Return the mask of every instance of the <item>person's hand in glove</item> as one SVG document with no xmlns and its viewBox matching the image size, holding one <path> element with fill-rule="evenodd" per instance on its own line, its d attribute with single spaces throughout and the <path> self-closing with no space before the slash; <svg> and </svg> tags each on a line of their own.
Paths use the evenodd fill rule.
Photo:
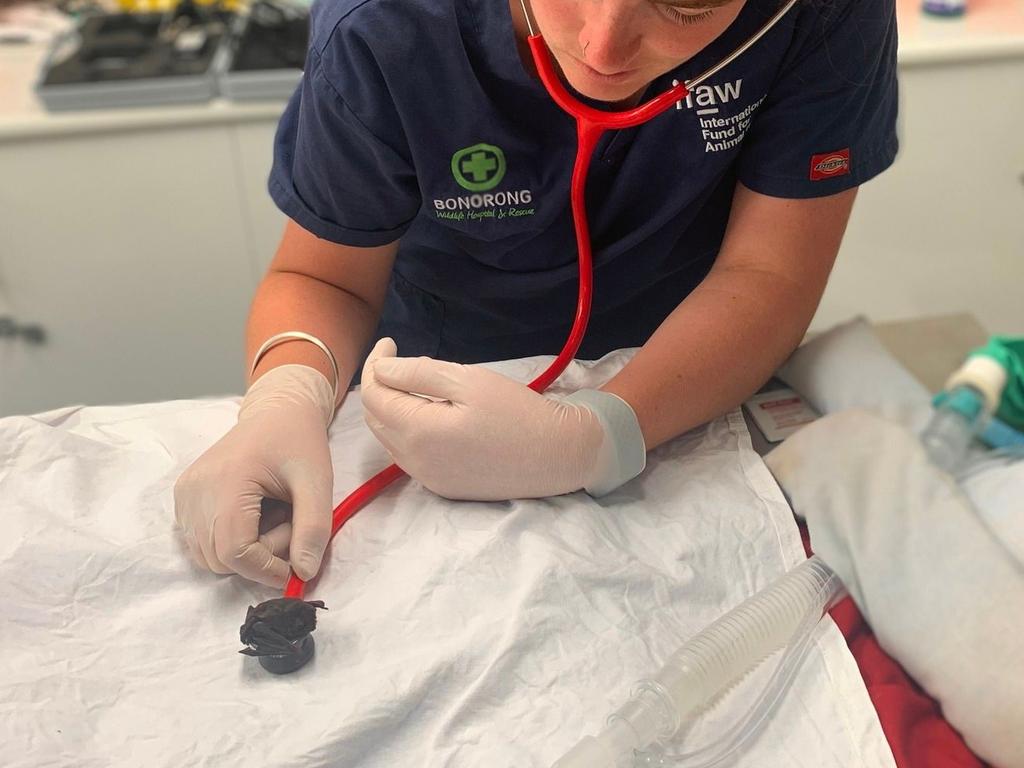
<svg viewBox="0 0 1024 768">
<path fill-rule="evenodd" d="M 451 499 L 496 500 L 543 497 L 576 491 L 582 488 L 595 495 L 606 493 L 639 474 L 645 465 L 645 442 L 635 415 L 629 405 L 613 394 L 586 389 L 560 400 L 532 391 L 530 387 L 482 367 L 437 361 L 430 358 L 398 358 L 394 341 L 383 338 L 372 350 L 363 369 L 361 385 L 366 422 L 400 468 L 434 492 Z"/>
<path fill-rule="evenodd" d="M 252 384 L 242 402 L 236 425 L 183 473 L 174 487 L 175 513 L 190 551 L 198 563 L 218 573 L 235 573 L 270 586 L 281 587 L 289 577 L 289 565 L 305 581 L 317 574 L 331 530 L 333 471 L 326 432 L 334 412 L 334 396 L 329 381 L 313 367 L 286 364 L 269 371 Z M 292 520 L 260 535 L 261 501 L 264 497 L 292 502 Z"/>
</svg>

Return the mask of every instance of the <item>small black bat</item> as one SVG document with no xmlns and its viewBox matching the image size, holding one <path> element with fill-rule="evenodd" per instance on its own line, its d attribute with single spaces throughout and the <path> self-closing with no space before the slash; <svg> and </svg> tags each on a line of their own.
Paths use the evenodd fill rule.
<svg viewBox="0 0 1024 768">
<path fill-rule="evenodd" d="M 240 628 L 240 640 L 246 647 L 238 652 L 250 656 L 271 656 L 298 653 L 301 641 L 316 628 L 316 608 L 327 609 L 322 601 L 305 601 L 291 597 L 271 599 L 256 606 L 249 606 L 245 621 Z"/>
</svg>

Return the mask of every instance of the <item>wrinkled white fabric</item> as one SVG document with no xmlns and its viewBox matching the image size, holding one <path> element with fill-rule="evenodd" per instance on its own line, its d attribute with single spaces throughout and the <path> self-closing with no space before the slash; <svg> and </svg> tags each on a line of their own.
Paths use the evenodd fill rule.
<svg viewBox="0 0 1024 768">
<path fill-rule="evenodd" d="M 1024 768 L 1024 562 L 1017 560 L 993 533 L 952 478 L 933 466 L 917 436 L 906 428 L 865 411 L 850 410 L 825 417 L 799 431 L 766 457 L 769 466 L 787 493 L 795 510 L 806 517 L 814 551 L 836 571 L 870 622 L 882 646 L 895 657 L 920 684 L 941 702 L 944 714 L 976 754 L 999 768 Z M 973 483 L 975 503 L 991 511 L 1004 526 L 1024 532 L 1023 493 L 1001 505 L 980 480 Z M 1024 491 L 1018 472 L 1017 490 Z"/>
<path fill-rule="evenodd" d="M 4 519 L 0 556 L 0 765 L 23 766 L 343 766 L 347 768 L 546 768 L 625 699 L 634 681 L 656 670 L 679 643 L 803 558 L 798 533 L 780 491 L 751 447 L 742 419 L 736 412 L 652 451 L 644 474 L 597 501 L 582 492 L 543 501 L 488 503 L 446 501 L 403 479 L 351 520 L 328 549 L 323 573 L 307 596 L 327 602 L 316 632 L 317 656 L 294 676 L 270 677 L 253 659 L 238 655 L 238 630 L 247 606 L 280 594 L 241 578 L 200 571 L 188 560 L 173 522 L 171 489 L 176 475 L 235 423 L 237 399 L 57 411 L 0 420 L 0 490 Z M 834 624 L 824 622 L 809 661 L 765 732 L 734 765 L 828 768 L 895 765 L 853 660 Z M 387 464 L 387 455 L 364 425 L 357 391 L 350 393 L 331 429 L 336 501 Z M 741 683 L 693 732 L 692 748 L 731 724 L 763 682 L 763 676 Z M 620 353 L 593 365 L 572 365 L 562 381 L 562 393 L 608 380 L 627 358 Z M 505 374 L 526 382 L 551 360 L 537 358 L 496 366 Z"/>
</svg>

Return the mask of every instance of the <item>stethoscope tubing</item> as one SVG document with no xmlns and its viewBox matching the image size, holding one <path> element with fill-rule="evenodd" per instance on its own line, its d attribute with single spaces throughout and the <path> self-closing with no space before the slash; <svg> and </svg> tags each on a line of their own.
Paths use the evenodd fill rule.
<svg viewBox="0 0 1024 768">
<path fill-rule="evenodd" d="M 749 39 L 714 66 L 684 83 L 678 83 L 659 95 L 632 109 L 606 112 L 584 104 L 574 97 L 562 83 L 543 37 L 534 30 L 526 0 L 521 0 L 529 31 L 528 44 L 539 75 L 547 91 L 556 104 L 577 121 L 577 147 L 570 188 L 570 199 L 578 252 L 579 288 L 574 322 L 563 348 L 549 366 L 528 385 L 533 391 L 542 392 L 555 381 L 573 359 L 584 337 L 589 319 L 593 295 L 592 252 L 585 200 L 586 180 L 593 152 L 603 132 L 637 126 L 654 118 L 685 98 L 694 87 L 723 69 L 764 36 L 799 0 L 790 0 Z M 346 522 L 394 481 L 407 474 L 395 464 L 391 464 L 360 486 L 339 503 L 332 513 L 332 539 Z M 302 599 L 305 595 L 306 583 L 292 571 L 282 596 Z"/>
</svg>

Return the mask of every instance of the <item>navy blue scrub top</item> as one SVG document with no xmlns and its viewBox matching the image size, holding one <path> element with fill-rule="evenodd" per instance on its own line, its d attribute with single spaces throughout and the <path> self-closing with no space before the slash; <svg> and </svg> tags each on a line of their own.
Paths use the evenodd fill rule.
<svg viewBox="0 0 1024 768">
<path fill-rule="evenodd" d="M 282 212 L 322 239 L 353 246 L 378 246 L 401 239 L 377 336 L 394 336 L 402 356 L 426 355 L 463 363 L 558 353 L 572 324 L 578 287 L 576 247 L 568 194 L 576 144 L 574 122 L 553 103 L 541 84 L 527 73 L 517 51 L 508 0 L 321 0 L 313 6 L 310 47 L 303 78 L 278 125 L 269 190 Z M 641 345 L 708 272 L 718 254 L 737 181 L 758 193 L 785 198 L 823 197 L 859 185 L 891 165 L 897 151 L 896 31 L 893 0 L 803 0 L 767 36 L 671 110 L 638 128 L 605 134 L 593 158 L 586 193 L 595 262 L 593 315 L 578 358 L 595 359 L 615 349 Z M 778 0 L 748 0 L 733 25 L 691 60 L 652 83 L 645 99 L 703 71 L 747 39 L 779 6 Z"/>
</svg>

